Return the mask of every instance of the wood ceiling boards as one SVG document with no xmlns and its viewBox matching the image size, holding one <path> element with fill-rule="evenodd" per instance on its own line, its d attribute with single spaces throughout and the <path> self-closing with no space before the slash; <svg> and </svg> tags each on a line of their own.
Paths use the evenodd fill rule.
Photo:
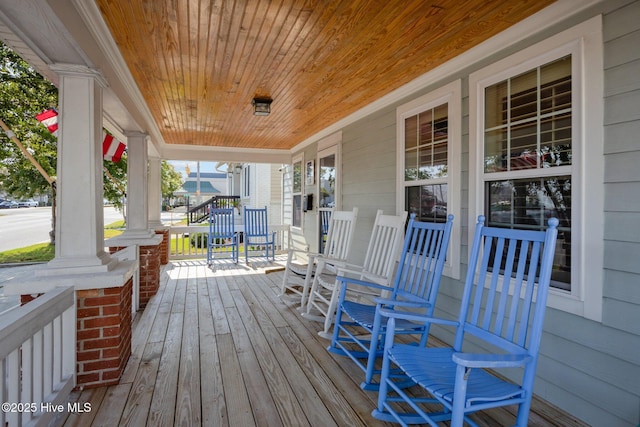
<svg viewBox="0 0 640 427">
<path fill-rule="evenodd" d="M 240 148 L 289 149 L 307 138 L 552 3 L 552 0 L 525 1 L 449 0 L 345 0 L 307 1 L 285 0 L 96 0 L 101 12 L 167 143 Z M 269 96 L 274 100 L 268 117 L 252 115 L 251 99 L 257 96 Z"/>
</svg>

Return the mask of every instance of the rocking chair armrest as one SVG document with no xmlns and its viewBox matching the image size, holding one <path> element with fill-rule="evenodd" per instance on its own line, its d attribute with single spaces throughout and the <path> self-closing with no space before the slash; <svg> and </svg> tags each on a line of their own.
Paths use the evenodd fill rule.
<svg viewBox="0 0 640 427">
<path fill-rule="evenodd" d="M 471 368 L 501 368 L 520 367 L 529 363 L 532 359 L 531 355 L 523 354 L 485 354 L 463 353 L 454 353 L 452 357 L 456 364 Z"/>
<path fill-rule="evenodd" d="M 360 275 L 364 267 L 346 262 L 344 263 L 338 263 L 337 268 L 336 266 L 337 274 L 340 276 L 346 276 L 347 274 Z"/>
<path fill-rule="evenodd" d="M 353 268 L 352 269 L 350 265 L 347 265 L 343 266 L 338 266 L 336 269 L 337 275 L 343 277 L 349 277 L 360 276 L 361 272 L 357 268 Z"/>
<path fill-rule="evenodd" d="M 398 306 L 414 308 L 424 308 L 430 306 L 430 304 L 422 302 L 407 301 L 390 299 L 385 298 L 381 297 L 377 297 L 373 299 L 376 304 L 388 306 Z"/>
<path fill-rule="evenodd" d="M 341 282 L 347 286 L 350 283 L 361 286 L 378 289 L 384 291 L 391 291 L 394 289 L 390 287 L 378 284 L 374 282 L 367 281 L 359 279 L 338 275 L 335 280 Z"/>
<path fill-rule="evenodd" d="M 309 252 L 306 250 L 294 248 L 288 248 L 287 251 L 288 256 L 292 256 L 295 254 L 302 254 L 308 257 L 310 263 L 314 263 L 315 262 L 315 258 L 321 255 L 321 254 L 313 252 Z"/>
<path fill-rule="evenodd" d="M 293 254 L 294 253 L 298 253 L 308 255 L 310 256 L 314 254 L 302 249 L 294 248 L 288 248 L 287 251 L 287 253 Z"/>
<path fill-rule="evenodd" d="M 454 326 L 456 327 L 460 325 L 458 321 L 434 317 L 422 314 L 411 312 L 401 311 L 389 308 L 383 308 L 379 311 L 381 315 L 386 317 L 403 319 L 426 323 L 431 323 L 443 325 Z"/>
<path fill-rule="evenodd" d="M 313 258 L 317 261 L 323 261 L 327 265 L 331 265 L 336 271 L 336 272 L 341 269 L 346 267 L 347 263 L 345 260 L 328 257 L 323 254 L 313 254 Z"/>
</svg>

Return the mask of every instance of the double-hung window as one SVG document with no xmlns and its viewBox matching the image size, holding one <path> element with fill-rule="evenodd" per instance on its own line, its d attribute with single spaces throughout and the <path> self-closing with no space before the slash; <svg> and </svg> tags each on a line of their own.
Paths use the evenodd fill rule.
<svg viewBox="0 0 640 427">
<path fill-rule="evenodd" d="M 400 209 L 416 215 L 416 220 L 422 221 L 445 222 L 449 213 L 455 216 L 451 240 L 457 242 L 459 238 L 460 164 L 461 130 L 461 82 L 457 80 L 397 108 L 397 129 L 398 177 L 397 204 Z M 459 245 L 450 245 L 444 273 L 455 278 L 459 278 Z"/>
<path fill-rule="evenodd" d="M 601 259 L 594 264 L 589 262 L 588 246 L 602 247 L 601 215 L 602 205 L 597 201 L 602 199 L 602 147 L 601 84 L 602 64 L 597 52 L 590 52 L 584 46 L 598 43 L 599 21 L 593 20 L 578 26 L 472 74 L 470 78 L 470 157 L 471 203 L 470 216 L 485 215 L 487 225 L 509 228 L 544 230 L 550 217 L 559 219 L 559 230 L 552 276 L 550 305 L 597 319 L 601 315 L 593 298 L 601 295 Z"/>
</svg>

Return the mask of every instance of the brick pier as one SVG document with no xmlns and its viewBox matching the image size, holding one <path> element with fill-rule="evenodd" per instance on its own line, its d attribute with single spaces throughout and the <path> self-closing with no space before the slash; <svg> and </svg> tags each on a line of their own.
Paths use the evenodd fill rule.
<svg viewBox="0 0 640 427">
<path fill-rule="evenodd" d="M 117 384 L 123 372 L 131 353 L 132 321 L 132 279 L 130 278 L 122 287 L 82 290 L 77 290 L 77 387 L 86 388 Z"/>
</svg>

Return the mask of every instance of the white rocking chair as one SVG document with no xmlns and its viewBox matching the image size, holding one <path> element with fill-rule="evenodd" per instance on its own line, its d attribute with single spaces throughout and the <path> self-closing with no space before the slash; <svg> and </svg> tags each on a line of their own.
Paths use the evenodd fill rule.
<svg viewBox="0 0 640 427">
<path fill-rule="evenodd" d="M 375 219 L 363 265 L 345 264 L 339 267 L 337 272 L 340 276 L 344 276 L 376 283 L 380 285 L 387 286 L 392 282 L 395 266 L 398 259 L 404 237 L 404 229 L 408 212 L 404 212 L 400 215 L 384 215 L 382 210 L 378 210 Z M 324 329 L 318 335 L 331 340 L 330 330 L 335 317 L 340 288 L 336 281 L 336 272 L 319 271 L 315 274 L 306 306 L 301 316 L 311 320 L 324 321 Z M 363 290 L 354 295 L 359 299 L 380 296 Z"/>
<path fill-rule="evenodd" d="M 323 253 L 312 253 L 295 249 L 290 247 L 283 277 L 280 298 L 286 301 L 300 299 L 300 308 L 305 307 L 312 280 L 315 274 L 326 269 L 335 273 L 337 265 L 342 267 L 346 264 L 353 239 L 353 234 L 359 208 L 355 207 L 352 211 L 336 211 L 332 212 Z M 307 266 L 303 269 L 294 259 L 298 254 L 308 258 Z"/>
</svg>

